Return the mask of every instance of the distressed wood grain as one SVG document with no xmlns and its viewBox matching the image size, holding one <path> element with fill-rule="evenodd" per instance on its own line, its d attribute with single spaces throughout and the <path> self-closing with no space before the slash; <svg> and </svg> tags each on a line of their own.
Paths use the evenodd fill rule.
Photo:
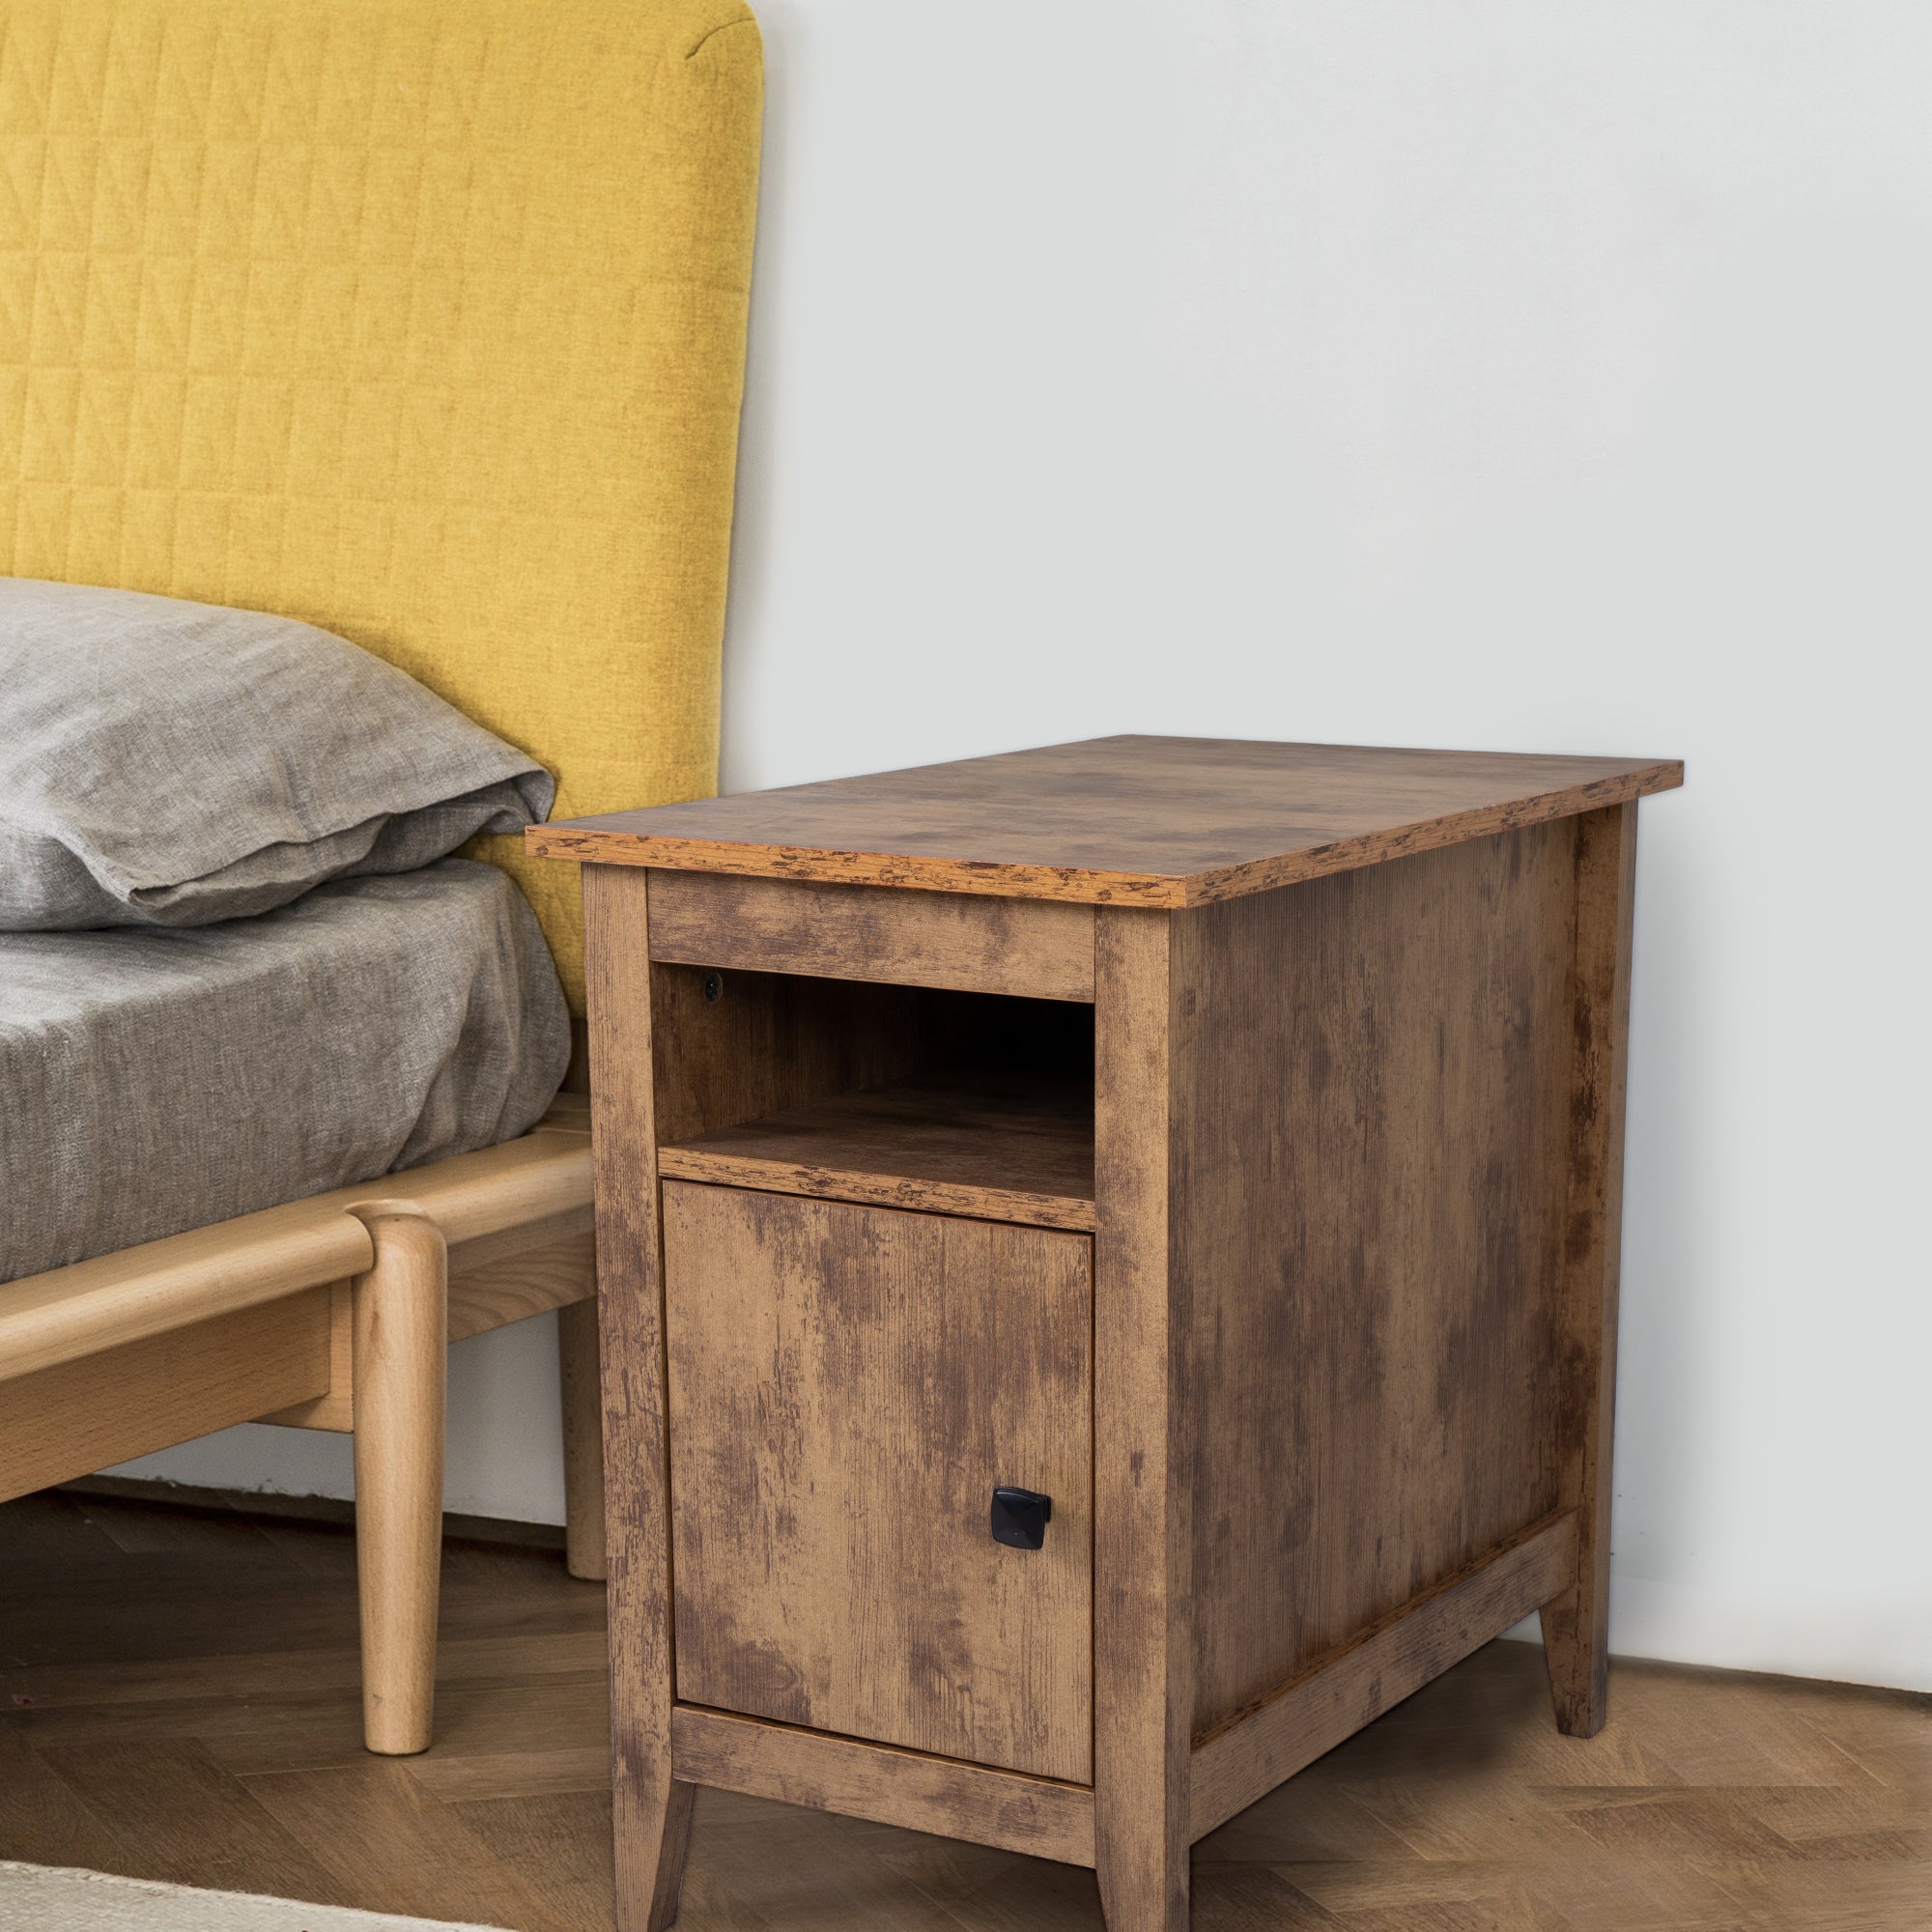
<svg viewBox="0 0 1932 1932">
<path fill-rule="evenodd" d="M 1594 1736 L 1607 1719 L 1609 1540 L 1626 1081 L 1637 811 L 1632 804 L 1577 820 L 1575 952 L 1571 987 L 1575 1057 L 1570 1116 L 1570 1181 L 1563 1239 L 1558 1489 L 1563 1502 L 1576 1511 L 1579 1531 L 1575 1577 L 1541 1610 L 1557 1725 L 1569 1736 Z"/>
<path fill-rule="evenodd" d="M 1095 1784 L 1096 1874 L 1110 1932 L 1184 1932 L 1189 1915 L 1189 1776 L 1194 1646 L 1190 1583 L 1191 1510 L 1187 1275 L 1174 1265 L 1173 1127 L 1176 1091 L 1191 1077 L 1175 1017 L 1177 988 L 1191 969 L 1185 921 L 1123 907 L 1103 912 L 1096 924 L 1094 1521 Z"/>
<path fill-rule="evenodd" d="M 1569 1165 L 1575 829 L 1561 821 L 1194 912 L 1187 1079 L 1177 1102 L 1175 1243 L 1192 1284 L 1194 1732 L 1204 1732 L 1557 1505 L 1558 1284 Z"/>
<path fill-rule="evenodd" d="M 1093 1000 L 1093 913 L 1069 904 L 916 892 L 882 895 L 860 887 L 665 870 L 653 886 L 652 954 L 664 962 L 729 967 L 1081 1002 Z"/>
<path fill-rule="evenodd" d="M 682 1705 L 673 1712 L 673 1753 L 680 1775 L 695 1782 L 1086 1866 L 1094 1863 L 1094 1798 L 1090 1788 Z"/>
<path fill-rule="evenodd" d="M 583 878 L 605 1466 L 625 1473 L 607 1493 L 606 1508 L 616 1918 L 619 1932 L 657 1932 L 674 1917 L 690 1826 L 690 1792 L 672 1784 L 669 1727 L 674 1676 L 662 1274 L 651 1043 L 652 972 L 648 955 L 646 873 L 595 867 Z"/>
<path fill-rule="evenodd" d="M 672 1178 L 1088 1232 L 1094 1226 L 1092 1081 L 1073 1076 L 955 1070 L 767 1115 L 661 1149 L 660 1171 Z"/>
<path fill-rule="evenodd" d="M 1229 898 L 1624 802 L 1682 784 L 1683 765 L 1671 761 L 1122 736 L 533 827 L 525 836 L 532 850 L 549 857 L 736 875 L 1088 903 L 1180 908 Z"/>
<path fill-rule="evenodd" d="M 1091 1261 L 1085 1236 L 667 1180 L 664 1184 L 678 1693 L 681 1700 L 1074 1782 L 1091 1777 Z M 994 1543 L 989 1528 L 991 1491 L 1002 1483 L 1037 1490 L 1054 1498 L 1044 1548 L 1028 1552 Z"/>
</svg>

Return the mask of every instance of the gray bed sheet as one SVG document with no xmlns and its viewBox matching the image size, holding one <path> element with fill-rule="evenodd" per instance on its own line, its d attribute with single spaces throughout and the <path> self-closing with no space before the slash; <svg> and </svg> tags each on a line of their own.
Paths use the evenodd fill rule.
<svg viewBox="0 0 1932 1932">
<path fill-rule="evenodd" d="M 534 915 L 509 877 L 492 866 L 453 858 L 407 874 L 334 881 L 273 912 L 195 928 L 0 934 L 0 1282 L 513 1138 L 540 1120 L 561 1082 L 570 1053 L 567 1006 Z"/>
</svg>

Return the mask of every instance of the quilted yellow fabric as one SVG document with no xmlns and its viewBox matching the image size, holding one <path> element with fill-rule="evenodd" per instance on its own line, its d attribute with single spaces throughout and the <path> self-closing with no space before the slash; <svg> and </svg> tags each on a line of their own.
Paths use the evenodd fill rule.
<svg viewBox="0 0 1932 1932">
<path fill-rule="evenodd" d="M 736 0 L 0 0 L 0 573 L 123 586 L 288 613 L 331 628 L 395 662 L 559 775 L 559 817 L 702 795 L 715 788 L 720 652 L 756 182 L 761 70 L 757 27 Z M 581 1007 L 582 949 L 577 875 L 498 839 L 482 841 L 529 892 Z"/>
</svg>

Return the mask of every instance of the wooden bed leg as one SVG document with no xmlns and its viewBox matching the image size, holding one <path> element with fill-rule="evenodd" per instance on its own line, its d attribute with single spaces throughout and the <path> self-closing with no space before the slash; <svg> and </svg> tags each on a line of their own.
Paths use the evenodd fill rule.
<svg viewBox="0 0 1932 1932">
<path fill-rule="evenodd" d="M 557 1308 L 563 1442 L 567 1569 L 572 1577 L 600 1581 L 607 1577 L 603 1477 L 602 1406 L 599 1371 L 597 1302 L 595 1296 Z"/>
<path fill-rule="evenodd" d="M 375 1266 L 355 1282 L 354 1368 L 354 1451 L 365 1744 L 373 1753 L 409 1754 L 425 1750 L 431 1742 L 440 1559 L 447 1341 L 447 1255 L 443 1236 L 435 1224 L 420 1213 L 376 1211 L 364 1215 L 375 1244 Z"/>
<path fill-rule="evenodd" d="M 1590 1738 L 1603 1729 L 1607 1714 L 1609 1537 L 1627 1051 L 1637 808 L 1634 802 L 1581 815 L 1577 820 L 1577 908 L 1574 991 L 1575 1069 L 1571 1112 L 1571 1171 L 1561 1307 L 1564 1326 L 1559 1499 L 1577 1514 L 1577 1548 L 1576 1579 L 1540 1612 L 1557 1726 L 1566 1735 Z"/>
</svg>

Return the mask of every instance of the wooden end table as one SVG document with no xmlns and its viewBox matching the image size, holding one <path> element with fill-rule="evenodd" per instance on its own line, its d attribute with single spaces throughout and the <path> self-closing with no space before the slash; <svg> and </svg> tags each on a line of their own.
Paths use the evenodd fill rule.
<svg viewBox="0 0 1932 1932">
<path fill-rule="evenodd" d="M 1110 1932 L 1181 1932 L 1192 1843 L 1531 1610 L 1541 1610 L 1558 1727 L 1588 1736 L 1604 1723 L 1612 1386 L 1636 800 L 1682 782 L 1677 762 L 1121 737 L 537 828 L 536 851 L 584 863 L 606 1432 L 619 1926 L 640 1932 L 673 1920 L 695 1788 L 715 1785 L 1095 1867 Z"/>
</svg>

